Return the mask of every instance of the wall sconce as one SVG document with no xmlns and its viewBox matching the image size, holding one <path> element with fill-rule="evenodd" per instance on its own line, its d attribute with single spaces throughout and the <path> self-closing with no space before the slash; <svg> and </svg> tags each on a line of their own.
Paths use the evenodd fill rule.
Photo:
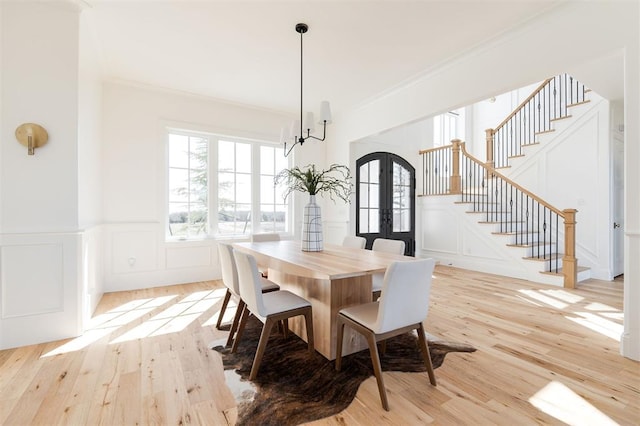
<svg viewBox="0 0 640 426">
<path fill-rule="evenodd" d="M 28 148 L 28 155 L 34 155 L 36 147 L 40 147 L 46 144 L 48 140 L 48 132 L 41 126 L 34 123 L 25 123 L 16 128 L 15 136 L 20 143 Z"/>
</svg>

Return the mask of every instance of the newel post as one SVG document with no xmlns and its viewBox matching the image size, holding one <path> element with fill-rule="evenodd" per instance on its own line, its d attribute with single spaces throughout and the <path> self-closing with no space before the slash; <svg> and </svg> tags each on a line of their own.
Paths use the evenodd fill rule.
<svg viewBox="0 0 640 426">
<path fill-rule="evenodd" d="M 460 164 L 461 139 L 452 139 L 452 171 L 450 179 L 450 194 L 459 194 L 462 192 L 461 187 Z"/>
<path fill-rule="evenodd" d="M 563 264 L 562 268 L 564 277 L 564 288 L 575 288 L 577 283 L 577 260 L 575 256 L 576 239 L 575 238 L 575 227 L 576 223 L 575 216 L 578 210 L 574 209 L 563 209 L 564 217 L 565 244 L 564 251 Z"/>
<path fill-rule="evenodd" d="M 495 165 L 494 158 L 494 130 L 490 128 L 485 130 L 486 134 L 486 166 L 491 170 L 493 170 Z"/>
</svg>

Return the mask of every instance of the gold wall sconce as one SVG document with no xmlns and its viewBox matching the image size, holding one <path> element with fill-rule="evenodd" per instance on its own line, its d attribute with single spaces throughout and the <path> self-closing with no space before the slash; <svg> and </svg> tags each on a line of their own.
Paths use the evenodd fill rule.
<svg viewBox="0 0 640 426">
<path fill-rule="evenodd" d="M 20 143 L 28 148 L 28 155 L 34 155 L 36 147 L 41 147 L 47 143 L 48 139 L 48 132 L 41 126 L 34 123 L 25 123 L 16 128 L 15 136 Z"/>
</svg>

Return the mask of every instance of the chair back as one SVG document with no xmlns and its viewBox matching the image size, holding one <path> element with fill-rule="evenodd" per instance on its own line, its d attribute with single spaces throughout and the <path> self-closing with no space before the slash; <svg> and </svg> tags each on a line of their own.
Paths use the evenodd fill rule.
<svg viewBox="0 0 640 426">
<path fill-rule="evenodd" d="M 240 294 L 239 289 L 237 268 L 233 254 L 233 249 L 230 244 L 218 243 L 218 250 L 220 261 L 221 271 L 223 284 L 237 296 Z"/>
<path fill-rule="evenodd" d="M 388 268 L 385 274 L 381 296 L 379 302 L 378 314 L 373 332 L 382 333 L 425 321 L 428 313 L 430 293 L 433 272 L 435 264 L 435 259 L 419 259 L 415 260 L 393 262 Z"/>
<path fill-rule="evenodd" d="M 377 251 L 389 253 L 400 254 L 404 254 L 405 250 L 405 242 L 401 240 L 394 240 L 388 239 L 378 238 L 374 240 L 372 247 L 372 251 Z"/>
<path fill-rule="evenodd" d="M 266 310 L 263 301 L 261 279 L 260 273 L 254 256 L 244 253 L 234 249 L 233 252 L 238 274 L 238 280 L 240 292 L 240 296 L 246 304 L 251 312 L 264 317 Z"/>
<path fill-rule="evenodd" d="M 277 233 L 261 233 L 257 234 L 251 234 L 251 242 L 255 242 L 274 241 L 280 241 L 280 235 Z"/>
<path fill-rule="evenodd" d="M 345 236 L 342 243 L 342 246 L 350 248 L 353 248 L 364 249 L 366 244 L 366 240 L 364 237 L 356 236 Z"/>
</svg>

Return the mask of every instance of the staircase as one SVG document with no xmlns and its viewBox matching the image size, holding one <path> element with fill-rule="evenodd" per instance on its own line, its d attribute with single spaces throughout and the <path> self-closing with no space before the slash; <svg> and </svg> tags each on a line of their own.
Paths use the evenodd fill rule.
<svg viewBox="0 0 640 426">
<path fill-rule="evenodd" d="M 578 282 L 591 277 L 588 268 L 579 268 L 575 254 L 576 246 L 575 239 L 576 209 L 558 209 L 512 180 L 500 171 L 507 171 L 513 161 L 518 161 L 525 155 L 527 147 L 538 145 L 542 135 L 554 132 L 556 121 L 571 119 L 571 109 L 589 102 L 585 95 L 590 91 L 570 76 L 564 74 L 546 80 L 496 128 L 487 130 L 487 162 L 482 162 L 467 153 L 463 142 L 455 139 L 450 146 L 420 151 L 423 163 L 423 195 L 456 195 L 455 204 L 473 218 L 479 228 L 514 253 L 510 257 L 537 271 L 541 278 L 533 280 L 573 288 Z"/>
</svg>

